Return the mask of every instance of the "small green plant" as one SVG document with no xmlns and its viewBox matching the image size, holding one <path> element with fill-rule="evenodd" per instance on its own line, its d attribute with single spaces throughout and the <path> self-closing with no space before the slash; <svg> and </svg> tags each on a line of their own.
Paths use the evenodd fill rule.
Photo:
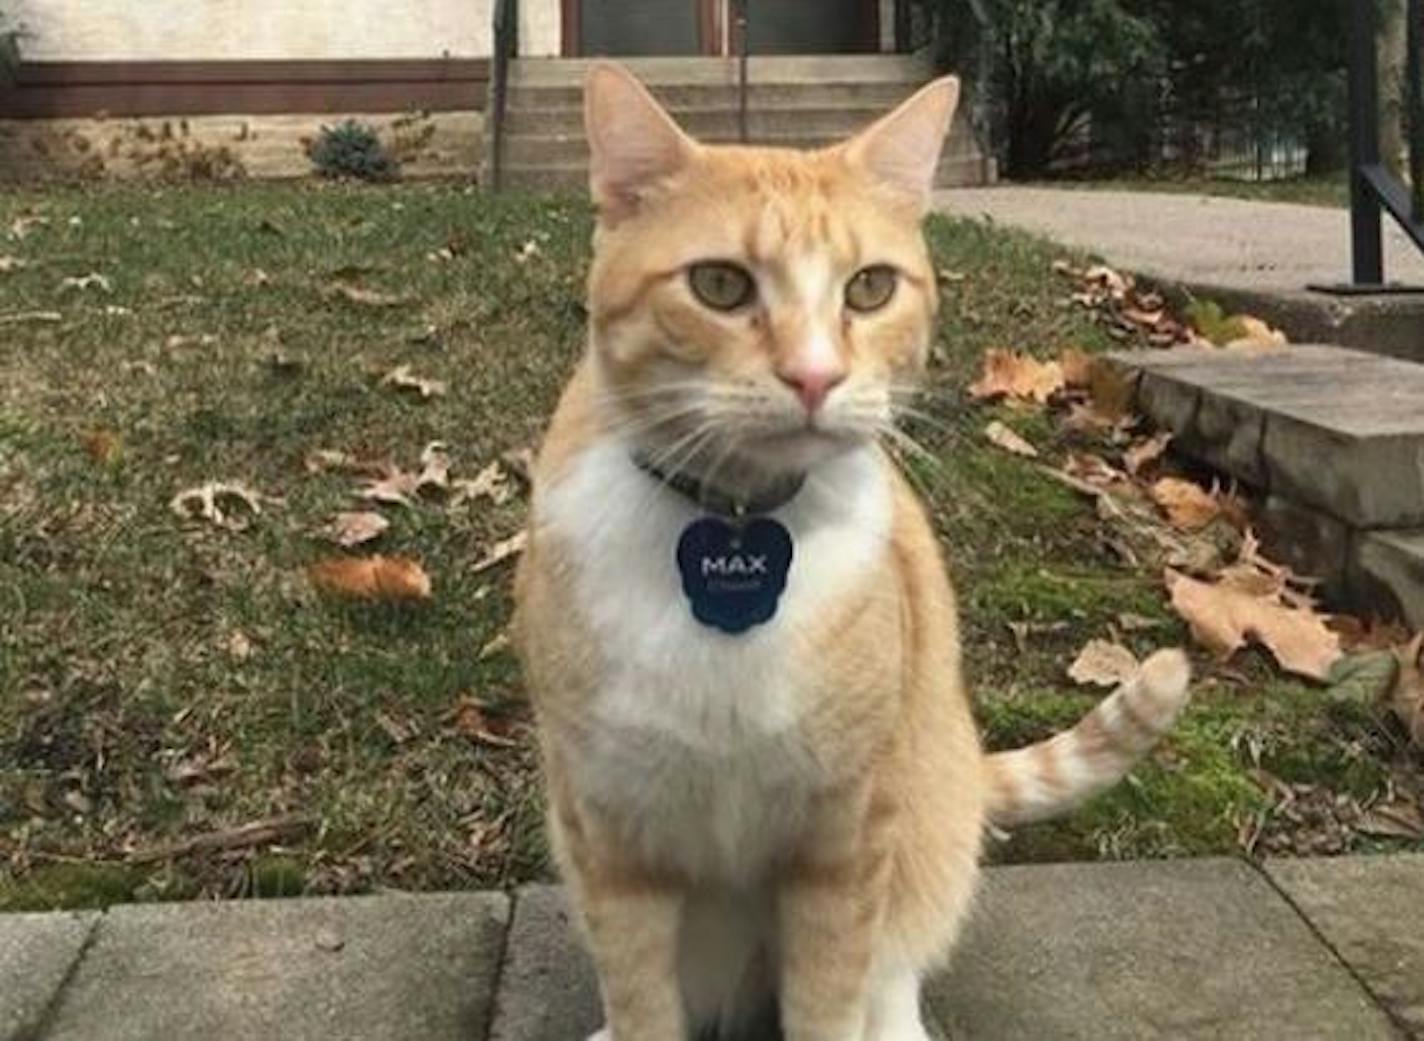
<svg viewBox="0 0 1424 1041">
<path fill-rule="evenodd" d="M 399 177 L 399 163 L 392 157 L 371 126 L 349 119 L 333 127 L 323 126 L 320 135 L 309 149 L 309 155 L 319 176 L 336 179 L 351 178 L 375 182 L 393 181 Z"/>
</svg>

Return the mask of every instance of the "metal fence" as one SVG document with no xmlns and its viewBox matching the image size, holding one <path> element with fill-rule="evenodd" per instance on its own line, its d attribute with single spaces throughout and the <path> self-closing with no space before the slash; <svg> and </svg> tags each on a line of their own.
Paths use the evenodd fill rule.
<svg viewBox="0 0 1424 1041">
<path fill-rule="evenodd" d="M 1424 0 L 1407 0 L 1405 83 L 1403 93 L 1406 157 L 1400 170 L 1393 165 L 1394 158 L 1381 155 L 1381 73 L 1378 52 L 1378 12 L 1375 0 L 1348 0 L 1351 6 L 1349 76 L 1350 96 L 1353 285 L 1348 288 L 1362 293 L 1392 288 L 1385 281 L 1382 217 L 1388 212 L 1417 246 L 1424 253 Z"/>
</svg>

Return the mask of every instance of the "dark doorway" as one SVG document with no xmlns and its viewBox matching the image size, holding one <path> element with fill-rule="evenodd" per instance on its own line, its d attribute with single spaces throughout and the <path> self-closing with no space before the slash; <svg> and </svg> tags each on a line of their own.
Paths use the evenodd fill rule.
<svg viewBox="0 0 1424 1041">
<path fill-rule="evenodd" d="M 748 0 L 748 31 L 750 52 L 754 54 L 826 54 L 879 51 L 879 0 L 819 0 L 813 3 L 806 0 Z"/>
<path fill-rule="evenodd" d="M 591 56 L 714 55 L 725 53 L 724 30 L 731 18 L 728 0 L 563 0 L 563 54 Z M 747 0 L 750 51 L 755 54 L 825 54 L 877 52 L 880 48 L 880 0 Z"/>
<path fill-rule="evenodd" d="M 598 55 L 623 56 L 683 55 L 717 53 L 719 41 L 715 38 L 714 0 L 575 0 L 579 53 L 589 56 Z"/>
</svg>

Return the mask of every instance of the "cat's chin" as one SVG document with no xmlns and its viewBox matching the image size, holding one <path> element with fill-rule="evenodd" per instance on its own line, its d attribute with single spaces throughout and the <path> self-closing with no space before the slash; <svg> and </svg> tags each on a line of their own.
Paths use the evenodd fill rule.
<svg viewBox="0 0 1424 1041">
<path fill-rule="evenodd" d="M 806 472 L 814 469 L 817 465 L 850 451 L 864 443 L 864 438 L 844 433 L 804 428 L 764 436 L 756 439 L 748 449 L 748 454 L 754 457 L 758 465 L 766 470 L 782 473 Z"/>
</svg>

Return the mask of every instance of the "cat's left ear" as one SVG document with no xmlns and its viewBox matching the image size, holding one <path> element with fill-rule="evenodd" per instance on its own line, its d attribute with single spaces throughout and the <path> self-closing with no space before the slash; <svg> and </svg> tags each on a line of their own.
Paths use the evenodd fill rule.
<svg viewBox="0 0 1424 1041">
<path fill-rule="evenodd" d="M 892 189 L 913 198 L 922 210 L 927 210 L 943 145 L 960 98 L 960 80 L 951 76 L 938 79 L 925 86 L 898 107 L 847 142 L 843 147 L 847 160 L 867 170 Z"/>
</svg>

